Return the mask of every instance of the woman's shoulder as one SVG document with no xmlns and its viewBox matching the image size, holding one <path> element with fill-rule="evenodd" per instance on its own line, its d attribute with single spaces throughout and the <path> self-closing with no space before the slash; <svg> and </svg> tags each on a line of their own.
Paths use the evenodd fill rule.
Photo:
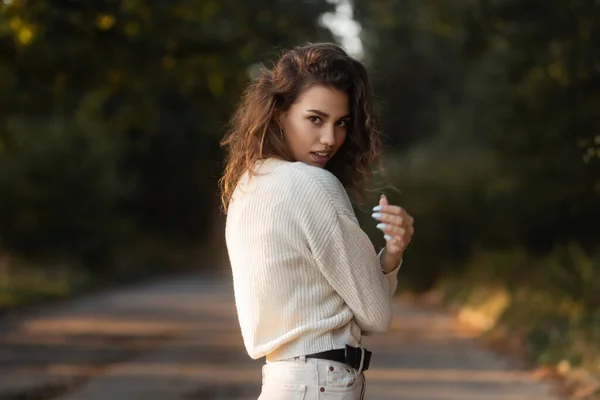
<svg viewBox="0 0 600 400">
<path fill-rule="evenodd" d="M 339 212 L 351 211 L 352 207 L 347 193 L 342 184 L 336 176 L 328 170 L 314 166 L 301 162 L 291 162 L 276 160 L 273 162 L 274 167 L 271 171 L 271 178 L 274 183 L 273 188 L 287 193 L 288 197 L 292 197 L 291 201 L 298 202 L 309 201 L 313 206 L 315 202 L 324 206 L 326 202 Z M 302 206 L 307 204 L 299 204 Z"/>
<path fill-rule="evenodd" d="M 258 169 L 259 177 L 266 181 L 275 182 L 284 187 L 288 187 L 292 188 L 296 191 L 322 191 L 328 193 L 345 192 L 343 186 L 336 176 L 328 170 L 306 164 L 302 162 L 292 162 L 276 159 L 266 159 Z"/>
<path fill-rule="evenodd" d="M 337 177 L 327 170 L 299 162 L 293 162 L 272 158 L 258 161 L 253 173 L 245 173 L 240 182 L 234 195 L 234 199 L 246 198 L 258 201 L 262 198 L 286 198 L 299 201 L 313 197 L 328 199 L 336 203 L 342 202 L 345 207 L 349 202 L 345 189 Z"/>
<path fill-rule="evenodd" d="M 246 174 L 241 185 L 236 189 L 229 211 L 237 214 L 252 210 L 252 215 L 263 215 L 264 218 L 279 213 L 287 214 L 299 212 L 303 217 L 314 216 L 322 217 L 328 214 L 344 214 L 354 216 L 351 203 L 342 184 L 330 171 L 300 162 L 291 162 L 275 159 L 266 159 L 258 163 L 253 175 Z"/>
</svg>

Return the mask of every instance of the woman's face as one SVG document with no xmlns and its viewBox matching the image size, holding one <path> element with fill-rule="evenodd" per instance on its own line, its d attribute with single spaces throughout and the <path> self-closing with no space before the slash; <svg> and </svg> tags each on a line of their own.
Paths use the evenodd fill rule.
<svg viewBox="0 0 600 400">
<path fill-rule="evenodd" d="M 347 133 L 347 127 L 350 122 L 348 94 L 336 89 L 320 85 L 314 85 L 305 90 L 292 105 L 288 111 L 282 115 L 279 121 L 283 131 L 283 138 L 288 150 L 295 160 L 319 167 L 324 167 L 345 141 Z"/>
</svg>

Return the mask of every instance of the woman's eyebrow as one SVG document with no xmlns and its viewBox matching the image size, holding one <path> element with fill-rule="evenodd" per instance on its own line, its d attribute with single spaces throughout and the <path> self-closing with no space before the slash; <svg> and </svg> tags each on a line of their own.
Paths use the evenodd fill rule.
<svg viewBox="0 0 600 400">
<path fill-rule="evenodd" d="M 305 111 L 310 112 L 311 112 L 316 114 L 324 118 L 328 119 L 331 116 L 325 112 L 318 110 L 314 109 L 310 109 Z M 350 117 L 350 113 L 339 118 L 340 120 L 343 119 L 348 118 Z"/>
</svg>

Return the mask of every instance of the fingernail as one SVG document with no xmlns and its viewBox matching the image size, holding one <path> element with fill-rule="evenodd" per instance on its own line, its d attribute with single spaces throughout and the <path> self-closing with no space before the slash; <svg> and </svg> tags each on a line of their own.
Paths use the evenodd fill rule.
<svg viewBox="0 0 600 400">
<path fill-rule="evenodd" d="M 384 198 L 385 195 L 383 194 L 381 194 L 380 199 Z"/>
<path fill-rule="evenodd" d="M 376 228 L 382 230 L 386 229 L 388 226 L 389 225 L 382 223 L 380 223 L 376 225 Z"/>
<path fill-rule="evenodd" d="M 393 240 L 391 239 L 393 238 L 389 235 L 384 235 L 384 239 L 387 241 Z"/>
<path fill-rule="evenodd" d="M 372 216 L 372 218 L 376 219 L 380 219 L 382 216 L 382 214 L 380 213 L 373 213 Z"/>
<path fill-rule="evenodd" d="M 381 211 L 383 207 L 378 205 L 378 206 L 373 207 L 372 211 Z"/>
</svg>

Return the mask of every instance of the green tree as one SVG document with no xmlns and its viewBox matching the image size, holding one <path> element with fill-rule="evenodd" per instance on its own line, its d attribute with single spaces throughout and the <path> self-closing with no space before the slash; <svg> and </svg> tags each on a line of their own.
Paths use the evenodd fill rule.
<svg viewBox="0 0 600 400">
<path fill-rule="evenodd" d="M 412 246 L 415 258 L 423 261 L 421 268 L 404 273 L 425 288 L 447 271 L 448 264 L 463 265 L 473 248 L 504 249 L 519 246 L 534 254 L 549 254 L 555 246 L 575 241 L 591 252 L 598 251 L 600 212 L 598 206 L 600 167 L 598 149 L 600 126 L 597 118 L 600 69 L 598 65 L 600 8 L 595 2 L 579 0 L 545 2 L 506 0 L 491 2 L 481 0 L 457 4 L 437 1 L 357 1 L 355 5 L 357 17 L 362 26 L 367 61 L 376 72 L 376 89 L 382 105 L 383 131 L 388 135 L 390 175 L 402 192 L 400 202 L 415 211 L 420 233 Z"/>
<path fill-rule="evenodd" d="M 125 220 L 130 241 L 119 240 L 135 249 L 134 242 L 162 244 L 166 252 L 179 253 L 178 247 L 194 247 L 204 237 L 217 210 L 216 181 L 221 169 L 218 142 L 253 64 L 273 58 L 278 47 L 289 47 L 305 41 L 331 40 L 331 33 L 318 24 L 318 17 L 334 7 L 325 1 L 293 2 L 284 0 L 220 1 L 201 0 L 49 1 L 29 2 L 14 0 L 0 5 L 0 122 L 0 153 L 8 171 L 37 169 L 34 163 L 49 163 L 57 157 L 69 158 L 72 136 L 89 138 L 89 152 L 76 155 L 84 163 L 103 147 L 103 157 L 96 175 L 79 170 L 79 180 L 93 191 L 86 196 L 72 197 L 64 192 L 63 209 L 71 221 L 86 218 L 73 210 L 97 210 L 108 197 L 112 205 L 97 216 L 106 224 L 97 228 L 119 238 L 121 220 Z M 2 214 L 10 217 L 25 198 L 23 188 L 32 187 L 35 192 L 29 211 L 33 216 L 42 214 L 50 180 L 53 188 L 63 187 L 69 178 L 62 168 L 45 172 L 49 181 L 43 184 L 24 173 L 6 177 L 2 192 L 11 191 L 11 203 L 3 202 Z M 22 243 L 22 238 L 27 236 L 27 247 L 19 248 L 32 255 L 43 250 L 45 237 L 62 228 L 58 212 L 56 224 L 42 229 L 36 223 L 26 224 L 10 218 L 0 228 L 0 239 L 7 244 Z M 51 129 L 65 130 L 42 140 L 30 151 L 38 130 L 55 120 L 66 121 Z M 114 173 L 115 186 L 105 187 L 98 180 Z M 96 233 L 76 231 L 82 241 Z M 106 253 L 106 247 L 98 245 L 92 254 Z M 46 140 L 59 143 L 57 154 Z M 20 140 L 22 135 L 31 136 L 31 140 Z M 17 133 L 8 122 L 20 127 Z"/>
</svg>

